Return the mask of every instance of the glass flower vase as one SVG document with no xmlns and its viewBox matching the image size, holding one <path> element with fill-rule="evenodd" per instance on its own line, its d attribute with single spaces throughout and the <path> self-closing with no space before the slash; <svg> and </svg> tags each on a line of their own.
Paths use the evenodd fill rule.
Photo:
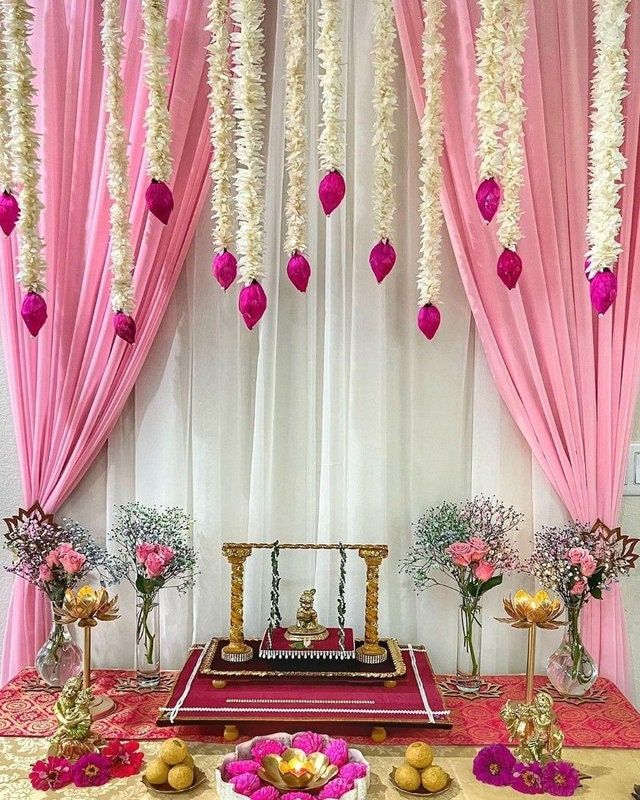
<svg viewBox="0 0 640 800">
<path fill-rule="evenodd" d="M 547 675 L 550 682 L 561 695 L 577 697 L 584 695 L 594 684 L 598 675 L 597 665 L 584 646 L 580 632 L 580 619 L 581 605 L 567 607 L 568 623 L 560 646 L 549 658 L 547 666 Z"/>
<path fill-rule="evenodd" d="M 54 622 L 49 635 L 37 654 L 35 661 L 36 669 L 41 679 L 48 687 L 62 687 L 72 677 L 82 674 L 82 650 L 72 639 L 67 626 Z"/>
<path fill-rule="evenodd" d="M 135 667 L 138 686 L 142 688 L 153 688 L 159 684 L 160 676 L 160 630 L 159 605 L 156 594 L 147 594 L 137 593 L 136 598 L 136 650 Z"/>
<path fill-rule="evenodd" d="M 474 598 L 464 598 L 459 608 L 457 650 L 456 685 L 460 692 L 476 692 L 481 686 L 480 672 L 481 656 L 482 630 L 481 621 L 482 605 Z"/>
</svg>

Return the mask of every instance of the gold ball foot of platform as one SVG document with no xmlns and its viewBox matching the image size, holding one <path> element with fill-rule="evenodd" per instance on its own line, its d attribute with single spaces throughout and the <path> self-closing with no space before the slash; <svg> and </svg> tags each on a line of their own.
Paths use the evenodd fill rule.
<svg viewBox="0 0 640 800">
<path fill-rule="evenodd" d="M 386 688 L 391 689 L 396 687 L 397 685 L 397 681 L 393 680 L 385 680 L 383 686 L 384 684 L 384 688 Z"/>
<path fill-rule="evenodd" d="M 374 743 L 379 744 L 385 741 L 387 737 L 387 733 L 385 727 L 373 727 L 371 733 L 371 739 Z"/>
<path fill-rule="evenodd" d="M 223 734 L 223 738 L 225 742 L 232 742 L 236 741 L 239 737 L 239 731 L 237 725 L 225 725 Z"/>
<path fill-rule="evenodd" d="M 92 720 L 102 719 L 110 714 L 115 710 L 116 706 L 115 702 L 110 698 L 104 695 L 99 695 L 94 697 L 93 701 L 90 707 L 90 711 Z"/>
<path fill-rule="evenodd" d="M 230 644 L 222 648 L 221 654 L 224 661 L 238 663 L 248 661 L 253 658 L 253 648 L 245 643 L 241 644 Z"/>
<path fill-rule="evenodd" d="M 227 686 L 227 682 L 223 680 L 217 680 L 213 679 L 211 683 L 212 683 L 212 687 L 215 689 L 223 689 Z"/>
<path fill-rule="evenodd" d="M 377 664 L 385 662 L 388 656 L 387 650 L 379 645 L 365 644 L 356 648 L 356 659 L 360 662 L 366 664 Z"/>
</svg>

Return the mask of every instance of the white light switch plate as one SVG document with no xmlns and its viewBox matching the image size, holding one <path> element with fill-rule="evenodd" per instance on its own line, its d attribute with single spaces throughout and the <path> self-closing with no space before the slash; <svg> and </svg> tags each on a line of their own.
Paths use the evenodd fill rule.
<svg viewBox="0 0 640 800">
<path fill-rule="evenodd" d="M 629 450 L 628 462 L 627 467 L 623 495 L 640 495 L 640 443 L 631 443 Z"/>
</svg>

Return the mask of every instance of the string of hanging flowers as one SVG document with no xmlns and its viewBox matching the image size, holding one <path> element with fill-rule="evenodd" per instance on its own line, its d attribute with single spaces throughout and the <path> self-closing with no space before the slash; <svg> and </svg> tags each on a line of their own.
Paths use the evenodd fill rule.
<svg viewBox="0 0 640 800">
<path fill-rule="evenodd" d="M 233 106 L 237 121 L 236 145 L 237 167 L 235 178 L 238 227 L 239 280 L 244 285 L 239 297 L 239 310 L 248 328 L 252 329 L 264 314 L 267 304 L 267 298 L 260 281 L 263 274 L 264 210 L 263 185 L 263 138 L 265 99 L 263 68 L 264 51 L 262 25 L 265 10 L 263 0 L 232 0 L 232 19 L 237 27 L 232 34 L 232 42 L 235 46 L 235 72 L 232 88 Z"/>
<path fill-rule="evenodd" d="M 16 225 L 19 215 L 19 207 L 16 199 L 12 192 L 13 184 L 10 147 L 11 143 L 10 124 L 8 113 L 8 93 L 7 86 L 8 80 L 6 54 L 1 35 L 0 37 L 0 194 L 0 227 L 7 237 L 12 233 Z M 0 22 L 2 18 L 0 14 Z"/>
<path fill-rule="evenodd" d="M 233 142 L 234 121 L 231 112 L 231 92 L 232 80 L 229 53 L 230 42 L 229 29 L 229 0 L 210 0 L 207 29 L 211 35 L 208 51 L 208 74 L 210 115 L 209 119 L 212 150 L 210 173 L 212 181 L 212 198 L 211 203 L 215 254 L 212 265 L 212 271 L 215 278 L 226 292 L 237 277 L 237 259 L 231 251 L 234 235 L 234 222 L 232 188 L 234 171 Z"/>
<path fill-rule="evenodd" d="M 33 23 L 33 12 L 25 0 L 4 0 L 2 14 L 6 52 L 5 64 L 6 92 L 11 133 L 9 151 L 13 164 L 15 183 L 20 186 L 20 210 L 9 192 L 3 195 L 10 221 L 17 222 L 18 242 L 18 283 L 27 293 L 21 306 L 21 315 L 31 335 L 36 336 L 47 319 L 47 306 L 42 294 L 46 289 L 46 261 L 43 254 L 44 242 L 39 230 L 42 205 L 39 192 L 39 170 L 38 137 L 35 130 L 36 115 L 34 102 L 35 90 L 33 82 L 35 76 L 28 39 Z"/>
<path fill-rule="evenodd" d="M 521 212 L 520 194 L 523 183 L 524 154 L 523 135 L 523 124 L 526 111 L 523 95 L 524 65 L 524 47 L 527 30 L 525 0 L 510 0 L 505 9 L 506 21 L 504 32 L 504 110 L 505 124 L 503 136 L 504 145 L 501 178 L 503 198 L 498 213 L 497 239 L 503 250 L 498 259 L 497 274 L 509 289 L 514 289 L 522 270 L 522 261 L 516 250 L 522 236 L 520 224 Z"/>
<path fill-rule="evenodd" d="M 445 9 L 445 0 L 422 0 L 424 23 L 422 39 L 422 62 L 425 103 L 422 117 L 419 146 L 421 162 L 419 171 L 421 232 L 418 280 L 419 309 L 418 316 L 418 327 L 428 339 L 432 339 L 440 324 L 440 313 L 436 304 L 439 299 L 443 216 L 440 199 L 442 176 L 441 158 L 443 150 L 443 113 L 442 109 L 443 93 L 442 83 L 445 55 L 443 24 Z"/>
<path fill-rule="evenodd" d="M 584 268 L 590 283 L 591 302 L 598 314 L 603 315 L 615 300 L 617 292 L 617 279 L 613 270 L 623 247 L 618 240 L 622 219 L 619 203 L 626 160 L 622 152 L 624 133 L 623 99 L 626 95 L 627 55 L 624 47 L 628 14 L 628 0 L 594 0 L 594 27 L 595 55 L 591 97 L 592 107 L 589 158 L 589 198 L 586 236 L 588 249 Z"/>
<path fill-rule="evenodd" d="M 343 122 L 341 115 L 342 81 L 341 31 L 341 0 L 321 0 L 318 14 L 319 26 L 319 35 L 317 41 L 317 51 L 321 69 L 320 80 L 321 104 L 321 130 L 318 141 L 318 148 L 321 166 L 326 172 L 319 185 L 318 193 L 325 215 L 330 215 L 341 203 L 346 191 L 345 181 L 341 172 L 345 158 L 345 152 Z"/>
<path fill-rule="evenodd" d="M 131 315 L 134 308 L 133 269 L 133 251 L 131 243 L 128 201 L 129 195 L 129 183 L 127 153 L 127 136 L 124 126 L 123 100 L 124 86 L 121 74 L 121 66 L 123 55 L 123 32 L 120 19 L 120 0 L 103 0 L 103 20 L 101 36 L 106 76 L 105 101 L 108 118 L 106 128 L 107 172 L 108 191 L 112 202 L 110 207 L 111 303 L 114 312 L 113 323 L 116 334 L 130 345 L 135 342 L 136 328 L 135 321 Z"/>
<path fill-rule="evenodd" d="M 392 0 L 375 0 L 373 23 L 373 106 L 374 112 L 373 143 L 374 163 L 374 225 L 378 241 L 373 247 L 369 256 L 369 263 L 378 283 L 382 281 L 395 265 L 396 253 L 391 241 L 396 209 L 393 174 L 394 156 L 391 140 L 395 128 L 394 116 L 397 106 L 394 78 L 397 61 L 395 45 L 396 39 L 395 16 Z"/>
<path fill-rule="evenodd" d="M 307 204 L 306 200 L 308 161 L 308 149 L 305 106 L 306 98 L 307 26 L 307 0 L 288 0 L 286 5 L 285 118 L 285 167 L 288 181 L 285 203 L 285 237 L 284 248 L 289 258 L 287 265 L 287 275 L 299 292 L 306 292 L 311 272 L 309 262 L 305 255 L 307 248 Z"/>
<path fill-rule="evenodd" d="M 145 199 L 148 209 L 166 226 L 174 206 L 173 195 L 167 183 L 171 176 L 172 170 L 171 141 L 171 122 L 168 104 L 168 68 L 169 64 L 165 0 L 142 0 L 144 71 L 145 82 L 148 90 L 148 105 L 145 113 L 147 172 L 151 180 L 145 194 Z"/>
</svg>

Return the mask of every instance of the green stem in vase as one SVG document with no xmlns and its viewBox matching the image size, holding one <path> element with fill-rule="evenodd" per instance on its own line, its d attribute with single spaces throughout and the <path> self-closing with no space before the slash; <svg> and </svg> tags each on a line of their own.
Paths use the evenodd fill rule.
<svg viewBox="0 0 640 800">
<path fill-rule="evenodd" d="M 479 627 L 481 623 L 478 617 L 478 604 L 469 598 L 464 598 L 460 608 L 463 637 L 463 643 L 466 651 L 469 655 L 471 662 L 471 673 L 474 677 L 479 674 L 479 663 L 476 651 L 473 633 L 473 627 L 475 622 Z"/>
<path fill-rule="evenodd" d="M 138 645 L 144 637 L 145 649 L 145 657 L 146 661 L 149 665 L 153 665 L 154 661 L 154 651 L 156 634 L 152 632 L 149 626 L 149 615 L 153 610 L 155 603 L 155 594 L 144 593 L 139 595 L 140 605 L 137 616 L 137 624 L 136 628 Z"/>
<path fill-rule="evenodd" d="M 584 676 L 582 666 L 584 655 L 584 647 L 580 633 L 580 619 L 581 605 L 575 606 L 569 606 L 567 610 L 568 616 L 568 634 L 572 665 L 571 670 L 571 678 L 585 684 L 590 682 L 591 676 Z"/>
</svg>

